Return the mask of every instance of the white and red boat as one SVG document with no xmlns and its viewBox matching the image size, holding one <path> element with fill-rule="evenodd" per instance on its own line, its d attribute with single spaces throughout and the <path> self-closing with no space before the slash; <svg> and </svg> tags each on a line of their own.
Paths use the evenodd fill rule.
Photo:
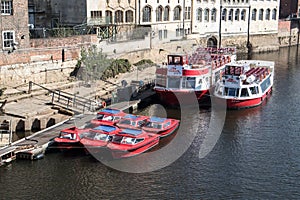
<svg viewBox="0 0 300 200">
<path fill-rule="evenodd" d="M 148 116 L 136 115 L 130 114 L 128 114 L 126 115 L 120 119 L 118 123 L 116 123 L 116 127 L 117 126 L 120 128 L 139 129 L 146 124 L 146 123 L 149 118 Z"/>
<path fill-rule="evenodd" d="M 82 140 L 81 138 L 80 143 L 89 151 L 87 152 L 95 153 L 99 153 L 103 147 L 105 147 L 115 134 L 119 132 L 120 129 L 119 128 L 115 126 L 105 125 L 101 125 L 92 129 L 88 132 L 82 135 Z"/>
<path fill-rule="evenodd" d="M 128 114 L 122 111 L 122 110 L 110 108 L 105 108 L 101 110 L 97 113 L 97 117 L 89 122 L 94 126 L 103 125 L 112 125 L 116 123 L 123 117 Z"/>
<path fill-rule="evenodd" d="M 180 121 L 175 119 L 165 118 L 155 117 L 153 116 L 149 118 L 147 122 L 142 128 L 145 131 L 149 133 L 154 133 L 158 134 L 161 138 L 168 136 L 175 132 L 179 125 L 179 123 Z"/>
<path fill-rule="evenodd" d="M 76 148 L 81 147 L 81 143 L 80 142 L 82 135 L 88 132 L 89 132 L 90 129 L 89 128 L 85 129 L 81 129 L 74 126 L 74 127 L 67 128 L 61 131 L 60 132 L 58 137 L 54 138 L 54 141 L 58 147 L 62 150 L 66 150 Z"/>
<path fill-rule="evenodd" d="M 116 158 L 125 158 L 135 156 L 145 152 L 151 149 L 157 145 L 158 145 L 160 136 L 158 134 L 148 133 L 142 130 L 134 129 L 121 129 L 121 131 L 114 136 L 111 142 L 107 144 L 107 146 L 111 151 L 113 157 Z"/>
<path fill-rule="evenodd" d="M 195 93 L 197 100 L 201 100 L 209 94 L 209 90 L 215 83 L 218 79 L 226 64 L 236 60 L 236 48 L 202 48 L 198 47 L 191 55 L 183 55 L 175 54 L 167 56 L 167 63 L 162 65 L 161 67 L 156 70 L 156 80 L 154 89 L 159 96 L 160 100 L 166 104 L 171 105 L 178 105 L 179 101 L 178 99 L 182 98 L 186 100 L 187 94 Z"/>
<path fill-rule="evenodd" d="M 214 96 L 220 99 L 225 99 L 227 104 L 227 109 L 236 109 L 247 108 L 257 106 L 261 104 L 271 93 L 273 84 L 274 74 L 274 67 L 275 63 L 271 61 L 253 60 L 241 60 L 226 65 L 224 73 L 217 83 L 214 92 Z"/>
</svg>

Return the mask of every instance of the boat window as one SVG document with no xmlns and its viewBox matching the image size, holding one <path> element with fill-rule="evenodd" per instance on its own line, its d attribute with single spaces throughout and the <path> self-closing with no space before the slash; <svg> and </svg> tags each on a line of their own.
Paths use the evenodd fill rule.
<svg viewBox="0 0 300 200">
<path fill-rule="evenodd" d="M 224 94 L 223 93 L 224 87 L 222 86 L 220 86 L 217 93 L 220 95 Z"/>
<path fill-rule="evenodd" d="M 109 138 L 107 134 L 96 134 L 94 138 L 96 140 L 98 140 L 107 141 Z"/>
<path fill-rule="evenodd" d="M 196 78 L 194 77 L 183 77 L 182 86 L 182 88 L 195 88 L 196 80 Z"/>
<path fill-rule="evenodd" d="M 242 72 L 242 68 L 240 67 L 235 67 L 235 75 L 239 76 Z"/>
<path fill-rule="evenodd" d="M 166 76 L 164 75 L 156 75 L 156 86 L 165 87 L 166 87 Z"/>
<path fill-rule="evenodd" d="M 262 82 L 260 86 L 261 86 L 261 89 L 264 94 L 265 90 L 271 85 L 270 79 L 270 75 L 267 79 Z"/>
<path fill-rule="evenodd" d="M 113 119 L 113 117 L 111 116 L 104 116 L 102 120 L 108 121 L 112 121 Z"/>
<path fill-rule="evenodd" d="M 67 133 L 65 132 L 61 132 L 60 134 L 60 138 L 68 139 L 73 140 L 77 139 L 76 138 L 76 134 Z"/>
<path fill-rule="evenodd" d="M 132 122 L 128 119 L 123 119 L 125 120 L 122 120 L 118 123 L 123 124 L 130 125 L 131 123 Z"/>
<path fill-rule="evenodd" d="M 145 124 L 146 122 L 146 120 L 141 120 L 143 121 L 138 121 L 137 125 L 138 123 L 138 126 L 141 126 Z"/>
<path fill-rule="evenodd" d="M 225 96 L 230 96 L 237 97 L 238 93 L 239 93 L 239 89 L 235 88 L 231 88 L 225 87 Z"/>
<path fill-rule="evenodd" d="M 258 87 L 256 86 L 254 87 L 250 87 L 251 94 L 254 94 L 252 95 L 257 94 L 258 94 Z"/>
<path fill-rule="evenodd" d="M 115 115 L 114 120 L 119 120 L 121 118 L 117 116 L 116 117 Z"/>
<path fill-rule="evenodd" d="M 124 137 L 121 143 L 126 144 L 131 144 L 131 145 L 135 143 L 135 138 L 125 137 Z"/>
<path fill-rule="evenodd" d="M 171 88 L 178 88 L 179 90 L 180 86 L 180 78 L 176 77 L 168 77 L 168 87 Z"/>
<path fill-rule="evenodd" d="M 164 128 L 168 128 L 166 127 L 170 126 L 171 122 L 166 122 L 168 123 L 164 124 Z"/>
<path fill-rule="evenodd" d="M 136 144 L 143 141 L 145 139 L 143 138 L 138 138 L 135 140 L 135 144 Z"/>
<path fill-rule="evenodd" d="M 102 120 L 104 116 L 103 114 L 98 114 L 97 117 L 98 120 Z"/>
<path fill-rule="evenodd" d="M 122 141 L 123 137 L 124 136 L 119 136 L 115 135 L 117 136 L 113 136 L 112 142 L 116 143 L 120 143 Z"/>
<path fill-rule="evenodd" d="M 133 121 L 132 123 L 131 121 L 131 125 L 134 126 L 136 125 L 136 122 Z"/>
<path fill-rule="evenodd" d="M 160 124 L 154 123 L 153 122 L 152 127 L 156 129 L 161 129 L 162 127 L 162 125 Z"/>
<path fill-rule="evenodd" d="M 248 97 L 249 95 L 247 88 L 242 88 L 241 93 L 241 97 Z"/>
</svg>

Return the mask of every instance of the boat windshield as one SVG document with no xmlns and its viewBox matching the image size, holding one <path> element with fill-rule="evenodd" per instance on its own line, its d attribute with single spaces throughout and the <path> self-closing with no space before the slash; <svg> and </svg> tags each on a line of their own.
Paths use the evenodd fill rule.
<svg viewBox="0 0 300 200">
<path fill-rule="evenodd" d="M 95 140 L 108 141 L 109 141 L 109 137 L 110 139 L 109 135 L 105 134 L 96 134 L 94 137 Z"/>
<path fill-rule="evenodd" d="M 76 139 L 76 134 L 74 134 L 66 132 L 60 132 L 60 134 L 59 138 L 67 139 L 74 140 Z"/>
<path fill-rule="evenodd" d="M 159 129 L 163 128 L 162 127 L 162 125 L 158 123 L 154 123 L 150 122 L 146 124 L 145 127 Z"/>
<path fill-rule="evenodd" d="M 133 145 L 143 141 L 145 139 L 141 138 L 135 138 L 127 137 L 123 137 L 122 141 L 121 142 L 122 144 L 126 144 Z"/>
</svg>

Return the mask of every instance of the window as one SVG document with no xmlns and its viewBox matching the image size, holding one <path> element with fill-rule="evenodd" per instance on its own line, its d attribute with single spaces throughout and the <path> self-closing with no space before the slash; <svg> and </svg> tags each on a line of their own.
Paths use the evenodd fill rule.
<svg viewBox="0 0 300 200">
<path fill-rule="evenodd" d="M 276 20 L 277 11 L 278 10 L 274 9 L 272 11 L 272 20 Z"/>
<path fill-rule="evenodd" d="M 241 12 L 241 20 L 244 21 L 246 20 L 246 10 L 244 8 Z"/>
<path fill-rule="evenodd" d="M 185 19 L 191 19 L 191 7 L 185 7 Z"/>
<path fill-rule="evenodd" d="M 133 21 L 133 11 L 129 10 L 125 12 L 125 22 L 130 23 L 134 22 Z"/>
<path fill-rule="evenodd" d="M 163 31 L 161 30 L 158 31 L 159 36 L 159 40 L 163 40 L 162 39 L 163 35 L 162 37 Z"/>
<path fill-rule="evenodd" d="M 239 21 L 240 10 L 238 9 L 236 9 L 235 14 L 235 20 L 238 21 Z"/>
<path fill-rule="evenodd" d="M 204 20 L 205 22 L 209 22 L 209 9 L 205 9 L 204 12 Z"/>
<path fill-rule="evenodd" d="M 156 21 L 162 21 L 163 7 L 161 6 L 159 6 L 156 11 Z"/>
<path fill-rule="evenodd" d="M 216 10 L 214 7 L 211 12 L 211 20 L 212 22 L 216 22 Z"/>
<path fill-rule="evenodd" d="M 222 14 L 222 20 L 226 21 L 227 15 L 227 10 L 225 9 L 223 9 Z"/>
<path fill-rule="evenodd" d="M 252 20 L 255 21 L 256 21 L 256 15 L 257 11 L 258 10 L 254 9 L 252 11 Z"/>
<path fill-rule="evenodd" d="M 12 5 L 12 0 L 1 0 L 1 14 L 7 15 L 11 15 L 13 14 L 12 9 L 13 11 L 12 7 L 13 3 Z"/>
<path fill-rule="evenodd" d="M 167 6 L 166 5 L 164 12 L 164 21 L 169 21 L 169 17 L 170 13 L 169 15 L 170 11 L 170 8 Z"/>
<path fill-rule="evenodd" d="M 200 22 L 202 22 L 202 10 L 203 9 L 199 8 L 197 10 L 196 16 L 196 20 Z"/>
<path fill-rule="evenodd" d="M 91 11 L 91 18 L 101 18 L 102 16 L 102 11 Z"/>
<path fill-rule="evenodd" d="M 252 95 L 257 94 L 259 93 L 258 88 L 257 86 L 253 86 L 255 87 L 251 87 L 249 88 Z"/>
<path fill-rule="evenodd" d="M 115 23 L 123 23 L 123 11 L 119 10 L 115 12 Z"/>
<path fill-rule="evenodd" d="M 174 9 L 174 15 L 173 19 L 176 20 L 180 20 L 181 19 L 180 14 L 181 16 L 181 10 L 180 6 L 176 6 Z"/>
<path fill-rule="evenodd" d="M 112 23 L 112 11 L 105 11 L 106 21 L 106 23 Z"/>
<path fill-rule="evenodd" d="M 171 88 L 180 88 L 180 78 L 176 77 L 169 77 L 168 80 L 168 87 Z"/>
<path fill-rule="evenodd" d="M 241 91 L 241 97 L 248 97 L 249 95 L 247 88 L 242 88 Z"/>
<path fill-rule="evenodd" d="M 233 9 L 231 9 L 229 10 L 228 19 L 229 21 L 233 21 Z"/>
<path fill-rule="evenodd" d="M 270 9 L 267 9 L 266 11 L 265 20 L 270 20 Z"/>
<path fill-rule="evenodd" d="M 143 19 L 142 17 L 143 22 L 151 22 L 151 7 L 149 6 L 145 6 L 143 10 Z"/>
<path fill-rule="evenodd" d="M 263 17 L 264 11 L 265 10 L 261 9 L 259 11 L 259 20 L 263 20 Z"/>
<path fill-rule="evenodd" d="M 12 31 L 3 31 L 2 34 L 3 45 L 3 49 L 13 48 L 11 47 L 13 47 L 14 39 L 14 32 Z"/>
<path fill-rule="evenodd" d="M 164 30 L 164 38 L 167 38 L 167 35 L 168 31 L 166 30 Z"/>
</svg>

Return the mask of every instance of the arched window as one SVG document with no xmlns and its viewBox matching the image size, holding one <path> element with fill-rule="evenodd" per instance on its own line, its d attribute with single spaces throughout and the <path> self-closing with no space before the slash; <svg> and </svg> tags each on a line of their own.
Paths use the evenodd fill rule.
<svg viewBox="0 0 300 200">
<path fill-rule="evenodd" d="M 164 10 L 164 21 L 169 21 L 170 10 L 169 6 L 166 6 Z"/>
<path fill-rule="evenodd" d="M 199 8 L 197 10 L 196 16 L 196 20 L 200 22 L 202 22 L 202 10 L 203 9 Z"/>
<path fill-rule="evenodd" d="M 259 20 L 263 20 L 263 17 L 264 11 L 265 10 L 261 9 L 259 11 Z"/>
<path fill-rule="evenodd" d="M 229 21 L 233 21 L 233 9 L 231 9 L 229 10 L 228 19 Z"/>
<path fill-rule="evenodd" d="M 217 13 L 215 12 L 217 12 L 215 8 L 213 8 L 211 12 L 211 20 L 212 22 L 216 22 L 216 17 Z"/>
<path fill-rule="evenodd" d="M 267 9 L 266 11 L 265 20 L 270 20 L 270 9 Z"/>
<path fill-rule="evenodd" d="M 151 13 L 152 11 L 150 6 L 145 6 L 143 9 L 143 14 L 142 21 L 145 22 L 151 22 Z"/>
<path fill-rule="evenodd" d="M 276 20 L 277 11 L 278 10 L 274 9 L 272 11 L 272 20 Z"/>
<path fill-rule="evenodd" d="M 205 9 L 204 12 L 204 20 L 205 22 L 209 22 L 209 9 Z"/>
<path fill-rule="evenodd" d="M 125 13 L 125 22 L 130 23 L 134 22 L 133 21 L 133 11 L 129 10 L 128 9 Z"/>
<path fill-rule="evenodd" d="M 241 12 L 241 20 L 244 21 L 246 20 L 246 10 L 244 8 Z"/>
<path fill-rule="evenodd" d="M 173 20 L 180 20 L 181 18 L 181 7 L 180 6 L 176 6 L 174 9 L 174 15 Z"/>
<path fill-rule="evenodd" d="M 240 10 L 238 9 L 236 9 L 235 14 L 235 20 L 238 21 L 239 21 Z"/>
<path fill-rule="evenodd" d="M 112 23 L 113 19 L 112 15 L 112 11 L 107 10 L 106 9 L 105 14 L 106 23 Z"/>
<path fill-rule="evenodd" d="M 255 21 L 256 21 L 256 15 L 257 11 L 258 10 L 254 9 L 252 11 L 252 20 Z"/>
<path fill-rule="evenodd" d="M 123 23 L 123 11 L 119 10 L 118 9 L 115 13 L 115 23 Z"/>
<path fill-rule="evenodd" d="M 164 7 L 160 6 L 156 9 L 156 21 L 162 21 L 163 12 L 163 8 Z"/>
<path fill-rule="evenodd" d="M 222 14 L 222 20 L 226 21 L 227 17 L 227 10 L 225 9 L 223 9 Z"/>
</svg>

